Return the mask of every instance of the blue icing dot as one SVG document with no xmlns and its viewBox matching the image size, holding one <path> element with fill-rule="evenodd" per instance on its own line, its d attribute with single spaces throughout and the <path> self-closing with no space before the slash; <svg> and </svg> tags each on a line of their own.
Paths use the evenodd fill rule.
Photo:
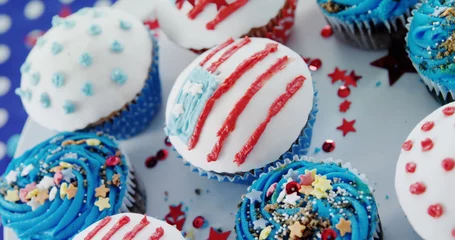
<svg viewBox="0 0 455 240">
<path fill-rule="evenodd" d="M 79 61 L 79 63 L 84 67 L 89 67 L 91 64 L 92 66 L 93 60 L 92 56 L 88 53 L 84 53 L 80 56 Z"/>
<path fill-rule="evenodd" d="M 50 107 L 50 98 L 48 94 L 46 93 L 42 93 L 40 97 L 40 102 L 43 108 L 47 108 Z"/>
<path fill-rule="evenodd" d="M 123 85 L 127 80 L 128 78 L 127 76 L 121 69 L 117 68 L 118 69 L 114 69 L 111 74 L 111 78 L 115 83 L 119 85 Z"/>
<path fill-rule="evenodd" d="M 15 94 L 22 98 L 23 99 L 28 100 L 26 101 L 30 101 L 32 96 L 32 95 L 31 91 L 27 90 L 23 90 L 23 89 L 18 88 L 15 90 Z"/>
<path fill-rule="evenodd" d="M 62 51 L 64 47 L 62 47 L 64 46 L 56 42 L 53 42 L 51 47 L 51 51 L 53 55 L 56 55 Z"/>
<path fill-rule="evenodd" d="M 40 75 L 39 72 L 36 72 L 32 74 L 31 77 L 31 81 L 30 79 L 31 84 L 35 86 L 39 83 L 40 79 Z"/>
<path fill-rule="evenodd" d="M 65 79 L 62 73 L 58 72 L 59 73 L 54 73 L 52 77 L 52 82 L 55 87 L 58 88 L 62 87 L 64 85 Z"/>
<path fill-rule="evenodd" d="M 18 142 L 20 138 L 20 134 L 15 134 L 8 139 L 7 144 L 7 152 L 6 152 L 8 157 L 13 158 L 17 148 Z"/>
<path fill-rule="evenodd" d="M 66 100 L 63 106 L 63 107 L 65 114 L 70 114 L 74 112 L 75 110 L 75 104 L 68 100 Z"/>
<path fill-rule="evenodd" d="M 124 30 L 129 30 L 131 28 L 131 24 L 129 22 L 122 20 L 120 20 L 120 28 Z"/>
<path fill-rule="evenodd" d="M 83 8 L 77 11 L 76 14 L 79 15 L 84 15 L 88 13 L 89 12 L 89 8 L 85 7 L 86 8 Z"/>
<path fill-rule="evenodd" d="M 84 83 L 83 88 L 82 86 L 81 90 L 85 96 L 92 96 L 93 94 L 93 84 L 91 82 L 87 81 L 88 82 Z"/>
<path fill-rule="evenodd" d="M 73 28 L 76 24 L 74 20 L 64 20 L 63 22 L 63 26 L 67 29 Z"/>
<path fill-rule="evenodd" d="M 93 36 L 99 35 L 102 31 L 100 26 L 96 24 L 94 24 L 90 26 L 88 30 L 89 34 Z"/>
<path fill-rule="evenodd" d="M 115 53 L 119 53 L 123 51 L 124 47 L 119 41 L 115 40 L 112 44 L 111 43 L 110 50 Z"/>
<path fill-rule="evenodd" d="M 55 27 L 61 24 L 63 20 L 61 17 L 57 16 L 53 16 L 52 21 L 52 26 Z"/>
<path fill-rule="evenodd" d="M 42 37 L 38 37 L 36 43 L 36 44 L 38 47 L 42 47 L 46 42 L 46 39 L 45 38 L 41 36 Z"/>
<path fill-rule="evenodd" d="M 20 71 L 22 74 L 26 73 L 30 70 L 31 64 L 27 62 L 26 62 L 21 66 Z"/>
</svg>

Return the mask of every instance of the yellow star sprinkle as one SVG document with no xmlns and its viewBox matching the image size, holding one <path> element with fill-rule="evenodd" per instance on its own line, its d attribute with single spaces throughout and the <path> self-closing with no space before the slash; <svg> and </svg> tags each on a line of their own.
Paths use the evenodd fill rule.
<svg viewBox="0 0 455 240">
<path fill-rule="evenodd" d="M 327 180 L 325 176 L 316 175 L 315 180 L 312 184 L 314 187 L 319 189 L 324 192 L 328 190 L 334 189 L 333 188 L 331 185 L 331 180 Z"/>
<path fill-rule="evenodd" d="M 62 167 L 61 166 L 57 166 L 52 168 L 48 171 L 51 172 L 57 172 L 62 170 Z"/>
<path fill-rule="evenodd" d="M 105 198 L 101 197 L 97 199 L 99 200 L 95 202 L 95 205 L 98 206 L 99 210 L 99 211 L 103 211 L 103 210 L 111 207 L 109 202 L 109 198 Z"/>
<path fill-rule="evenodd" d="M 292 239 L 297 238 L 302 238 L 303 236 L 303 231 L 307 228 L 303 225 L 299 223 L 301 222 L 297 221 L 292 224 L 294 225 L 288 227 L 291 232 L 290 231 L 290 236 Z"/>
<path fill-rule="evenodd" d="M 311 192 L 311 196 L 312 195 L 319 199 L 323 198 L 327 198 L 328 196 L 328 194 L 327 193 L 322 191 L 318 188 L 316 188 Z"/>
<path fill-rule="evenodd" d="M 336 227 L 340 232 L 341 236 L 343 236 L 347 233 L 351 233 L 351 224 L 350 220 L 346 220 L 343 218 L 341 218 L 339 223 L 336 226 Z"/>
<path fill-rule="evenodd" d="M 61 162 L 59 163 L 60 167 L 65 168 L 72 168 L 72 164 L 70 164 L 65 162 Z"/>
<path fill-rule="evenodd" d="M 267 238 L 270 234 L 272 230 L 271 226 L 267 226 L 266 228 L 262 229 L 262 231 L 260 233 L 259 240 L 266 240 Z"/>
<path fill-rule="evenodd" d="M 316 175 L 316 171 L 318 170 L 314 169 L 311 169 L 313 170 L 305 170 L 305 174 L 310 173 L 311 173 L 312 178 L 314 179 Z"/>
<path fill-rule="evenodd" d="M 73 197 L 76 195 L 78 188 L 73 185 L 74 184 L 69 184 L 69 186 L 66 191 L 67 193 L 68 200 L 69 199 L 75 198 Z"/>
<path fill-rule="evenodd" d="M 92 146 L 96 146 L 100 145 L 101 141 L 97 139 L 87 139 L 86 141 L 87 145 Z"/>
<path fill-rule="evenodd" d="M 13 202 L 13 203 L 18 201 L 20 199 L 19 196 L 19 192 L 16 188 L 16 190 L 7 190 L 7 195 L 5 196 L 5 200 L 10 201 L 8 202 Z"/>
<path fill-rule="evenodd" d="M 61 184 L 60 191 L 60 195 L 61 199 L 65 199 L 63 198 L 65 197 L 67 193 L 68 186 L 69 185 L 65 182 Z"/>
<path fill-rule="evenodd" d="M 47 190 L 46 190 L 39 190 L 37 196 L 35 197 L 35 201 L 40 203 L 42 206 L 49 197 L 48 192 Z"/>
<path fill-rule="evenodd" d="M 186 239 L 190 240 L 194 240 L 195 239 L 194 236 L 194 232 L 195 231 L 192 230 L 188 231 L 185 237 Z"/>
<path fill-rule="evenodd" d="M 300 191 L 299 189 L 299 193 L 307 195 L 310 195 L 313 190 L 313 187 L 311 186 L 301 186 Z"/>
<path fill-rule="evenodd" d="M 106 197 L 106 194 L 111 190 L 108 188 L 106 188 L 105 184 L 104 184 L 94 190 L 96 191 L 95 196 L 96 197 Z"/>
<path fill-rule="evenodd" d="M 33 197 L 37 196 L 38 192 L 39 192 L 38 189 L 35 189 L 31 191 L 27 194 L 26 199 L 31 199 Z"/>
</svg>

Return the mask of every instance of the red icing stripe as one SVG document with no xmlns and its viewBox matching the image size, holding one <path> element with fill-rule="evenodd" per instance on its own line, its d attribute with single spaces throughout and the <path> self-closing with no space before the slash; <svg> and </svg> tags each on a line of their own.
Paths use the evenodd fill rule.
<svg viewBox="0 0 455 240">
<path fill-rule="evenodd" d="M 163 235 L 164 235 L 164 229 L 161 227 L 160 227 L 156 229 L 154 234 L 148 239 L 150 240 L 160 240 Z"/>
<path fill-rule="evenodd" d="M 217 25 L 224 20 L 233 13 L 243 6 L 249 1 L 247 0 L 239 0 L 235 2 L 220 10 L 218 14 L 215 19 L 206 24 L 207 29 L 212 30 L 214 30 Z"/>
<path fill-rule="evenodd" d="M 145 215 L 142 220 L 129 232 L 123 237 L 123 240 L 131 240 L 144 228 L 150 223 Z"/>
<path fill-rule="evenodd" d="M 265 49 L 253 55 L 240 64 L 234 71 L 218 88 L 214 93 L 207 101 L 196 124 L 194 131 L 188 143 L 188 148 L 189 150 L 193 149 L 196 145 L 199 139 L 202 128 L 216 101 L 233 86 L 240 77 L 246 72 L 266 57 L 271 53 L 277 51 L 278 44 L 267 44 Z"/>
<path fill-rule="evenodd" d="M 206 70 L 210 72 L 210 73 L 214 73 L 220 65 L 226 61 L 228 59 L 236 52 L 241 48 L 247 44 L 251 42 L 251 40 L 249 37 L 245 37 L 244 39 L 237 44 L 233 46 L 225 52 L 223 54 L 217 61 L 213 62 L 209 68 Z"/>
<path fill-rule="evenodd" d="M 209 162 L 217 160 L 221 151 L 224 142 L 227 137 L 235 128 L 236 122 L 238 118 L 243 111 L 257 92 L 263 87 L 266 82 L 270 79 L 277 73 L 285 68 L 289 62 L 289 58 L 286 56 L 279 59 L 269 68 L 253 82 L 249 88 L 239 101 L 235 105 L 224 122 L 222 126 L 219 130 L 217 134 L 218 140 L 211 152 L 207 157 L 207 159 Z"/>
<path fill-rule="evenodd" d="M 239 165 L 243 164 L 245 160 L 248 155 L 252 150 L 259 140 L 261 136 L 265 130 L 271 119 L 279 113 L 285 105 L 302 86 L 306 78 L 302 76 L 298 76 L 300 77 L 295 78 L 292 82 L 287 85 L 286 92 L 279 97 L 274 101 L 269 109 L 268 115 L 264 121 L 259 125 L 250 138 L 240 151 L 236 154 L 234 162 L 235 162 Z"/>
<path fill-rule="evenodd" d="M 209 54 L 207 56 L 200 64 L 201 67 L 207 62 L 216 54 L 223 49 L 229 45 L 234 42 L 234 40 L 233 38 L 229 38 L 227 41 L 220 45 L 216 48 Z"/>
<path fill-rule="evenodd" d="M 111 221 L 111 217 L 109 216 L 100 221 L 98 225 L 91 231 L 90 231 L 84 239 L 85 240 L 90 240 L 94 238 L 99 231 L 103 228 Z"/>
<path fill-rule="evenodd" d="M 188 14 L 188 17 L 191 19 L 195 19 L 205 8 L 208 4 L 212 2 L 212 0 L 200 0 Z"/>
<path fill-rule="evenodd" d="M 103 240 L 107 240 L 111 239 L 112 236 L 121 228 L 125 225 L 130 222 L 130 218 L 128 216 L 124 216 L 119 219 L 119 220 L 109 231 L 102 239 Z"/>
</svg>

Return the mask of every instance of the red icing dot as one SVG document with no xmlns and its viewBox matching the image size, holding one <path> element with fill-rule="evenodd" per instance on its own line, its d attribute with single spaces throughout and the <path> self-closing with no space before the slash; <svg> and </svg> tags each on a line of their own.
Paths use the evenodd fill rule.
<svg viewBox="0 0 455 240">
<path fill-rule="evenodd" d="M 443 114 L 447 116 L 452 116 L 455 112 L 455 107 L 447 107 L 443 109 Z"/>
<path fill-rule="evenodd" d="M 322 233 L 322 240 L 334 240 L 337 238 L 337 234 L 336 231 L 330 228 L 325 229 Z"/>
<path fill-rule="evenodd" d="M 432 140 L 429 138 L 427 138 L 421 142 L 422 150 L 422 151 L 426 152 L 424 151 L 428 151 L 432 149 L 434 145 Z"/>
<path fill-rule="evenodd" d="M 433 217 L 434 218 L 439 218 L 443 213 L 443 208 L 441 204 L 434 204 L 429 206 L 427 211 L 429 215 Z"/>
<path fill-rule="evenodd" d="M 287 182 L 286 188 L 286 192 L 287 194 L 291 194 L 295 192 L 299 191 L 300 186 L 299 185 L 296 181 L 292 181 L 288 183 Z"/>
<path fill-rule="evenodd" d="M 204 217 L 202 216 L 197 216 L 193 221 L 193 227 L 197 229 L 203 228 L 205 224 L 206 221 Z"/>
<path fill-rule="evenodd" d="M 151 156 L 147 158 L 145 162 L 145 166 L 148 168 L 152 168 L 156 166 L 157 162 L 157 160 L 155 156 Z"/>
<path fill-rule="evenodd" d="M 323 143 L 322 148 L 324 152 L 330 152 L 334 151 L 335 147 L 336 146 L 334 141 L 332 140 L 327 140 Z"/>
<path fill-rule="evenodd" d="M 172 144 L 169 139 L 169 137 L 166 137 L 164 141 L 165 145 L 169 147 L 173 146 L 172 145 Z"/>
<path fill-rule="evenodd" d="M 325 38 L 327 38 L 331 36 L 332 36 L 333 32 L 332 27 L 330 25 L 326 25 L 321 31 L 321 36 Z"/>
<path fill-rule="evenodd" d="M 416 163 L 412 162 L 408 162 L 406 165 L 406 172 L 410 173 L 414 173 L 416 169 L 416 165 L 417 167 Z"/>
<path fill-rule="evenodd" d="M 452 158 L 447 158 L 442 161 L 442 167 L 447 171 L 451 171 L 455 166 L 455 160 Z"/>
<path fill-rule="evenodd" d="M 113 166 L 118 165 L 121 161 L 121 159 L 117 156 L 112 156 L 107 158 L 105 163 L 106 163 L 107 166 Z"/>
<path fill-rule="evenodd" d="M 342 98 L 345 98 L 349 96 L 351 92 L 350 88 L 346 86 L 342 85 L 344 86 L 340 86 L 340 88 L 338 90 L 338 96 Z"/>
<path fill-rule="evenodd" d="M 425 192 L 426 188 L 426 187 L 423 183 L 419 182 L 417 182 L 413 184 L 410 187 L 410 191 L 412 194 L 419 195 Z"/>
<path fill-rule="evenodd" d="M 310 61 L 309 66 L 308 66 L 311 71 L 315 71 L 319 70 L 322 65 L 322 61 L 319 59 L 314 59 Z"/>
<path fill-rule="evenodd" d="M 160 160 L 161 161 L 166 159 L 168 155 L 168 151 L 164 149 L 162 149 L 158 151 L 156 155 L 157 160 Z"/>
<path fill-rule="evenodd" d="M 412 140 L 408 140 L 402 145 L 402 149 L 406 151 L 410 151 L 412 149 L 413 145 L 413 144 Z"/>
<path fill-rule="evenodd" d="M 421 128 L 422 131 L 427 132 L 431 130 L 434 126 L 434 122 L 433 121 L 429 121 L 425 123 L 424 123 Z"/>
</svg>

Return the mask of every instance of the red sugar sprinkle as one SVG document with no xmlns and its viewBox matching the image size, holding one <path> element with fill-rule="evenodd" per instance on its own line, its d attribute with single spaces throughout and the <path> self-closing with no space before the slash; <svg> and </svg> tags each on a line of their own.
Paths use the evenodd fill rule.
<svg viewBox="0 0 455 240">
<path fill-rule="evenodd" d="M 335 150 L 336 145 L 334 141 L 329 139 L 330 140 L 327 140 L 323 143 L 322 148 L 324 152 L 331 152 Z"/>
<path fill-rule="evenodd" d="M 412 140 L 408 140 L 402 145 L 402 149 L 405 151 L 410 151 L 412 149 L 413 145 L 413 144 Z"/>
<path fill-rule="evenodd" d="M 427 213 L 434 218 L 440 218 L 438 217 L 442 216 L 443 212 L 443 208 L 441 204 L 433 204 L 428 207 Z"/>
<path fill-rule="evenodd" d="M 164 142 L 167 147 L 171 147 L 172 145 L 171 141 L 170 143 L 169 137 L 166 137 L 164 141 Z"/>
<path fill-rule="evenodd" d="M 445 116 L 452 116 L 455 112 L 455 107 L 447 107 L 442 110 L 444 111 L 442 111 Z"/>
<path fill-rule="evenodd" d="M 151 156 L 147 158 L 145 162 L 145 166 L 148 168 L 152 168 L 156 166 L 157 165 L 157 161 L 158 161 L 156 157 L 155 156 Z"/>
<path fill-rule="evenodd" d="M 452 158 L 447 158 L 442 161 L 442 167 L 447 171 L 451 171 L 455 166 L 455 160 Z"/>
<path fill-rule="evenodd" d="M 106 163 L 107 166 L 113 166 L 118 165 L 121 161 L 121 159 L 117 156 L 112 156 L 107 158 L 105 163 Z"/>
<path fill-rule="evenodd" d="M 351 92 L 350 88 L 346 86 L 342 85 L 344 86 L 340 86 L 340 88 L 338 90 L 338 96 L 341 98 L 345 98 L 349 96 Z"/>
<path fill-rule="evenodd" d="M 422 131 L 427 132 L 433 129 L 434 125 L 434 122 L 433 121 L 429 121 L 425 123 L 424 123 L 421 128 Z"/>
<path fill-rule="evenodd" d="M 331 26 L 329 25 L 327 25 L 323 27 L 321 31 L 321 36 L 325 38 L 328 38 L 332 36 L 333 35 L 333 31 Z"/>
<path fill-rule="evenodd" d="M 325 229 L 322 233 L 322 240 L 332 240 L 336 239 L 337 235 L 336 231 L 331 228 L 329 228 Z"/>
<path fill-rule="evenodd" d="M 308 66 L 311 71 L 316 71 L 320 69 L 322 65 L 322 61 L 321 60 L 316 58 L 317 59 L 312 59 L 308 65 L 310 66 Z"/>
<path fill-rule="evenodd" d="M 415 195 L 419 195 L 425 192 L 426 191 L 426 187 L 423 183 L 419 182 L 417 182 L 413 184 L 410 187 L 410 192 Z"/>
<path fill-rule="evenodd" d="M 197 216 L 193 221 L 193 227 L 197 229 L 203 228 L 203 227 L 205 223 L 205 218 L 202 216 Z"/>
<path fill-rule="evenodd" d="M 286 184 L 286 192 L 287 194 L 291 194 L 295 192 L 299 191 L 300 186 L 299 185 L 296 181 L 292 181 Z"/>
<path fill-rule="evenodd" d="M 416 165 L 417 167 L 416 163 L 412 162 L 408 162 L 406 165 L 406 172 L 410 173 L 414 173 L 416 169 Z"/>
<path fill-rule="evenodd" d="M 159 150 L 156 154 L 156 156 L 157 160 L 161 161 L 166 159 L 168 156 L 168 151 L 164 149 Z"/>
<path fill-rule="evenodd" d="M 433 141 L 429 138 L 427 138 L 421 142 L 422 150 L 422 151 L 426 152 L 424 151 L 428 151 L 432 149 L 434 145 Z"/>
</svg>

